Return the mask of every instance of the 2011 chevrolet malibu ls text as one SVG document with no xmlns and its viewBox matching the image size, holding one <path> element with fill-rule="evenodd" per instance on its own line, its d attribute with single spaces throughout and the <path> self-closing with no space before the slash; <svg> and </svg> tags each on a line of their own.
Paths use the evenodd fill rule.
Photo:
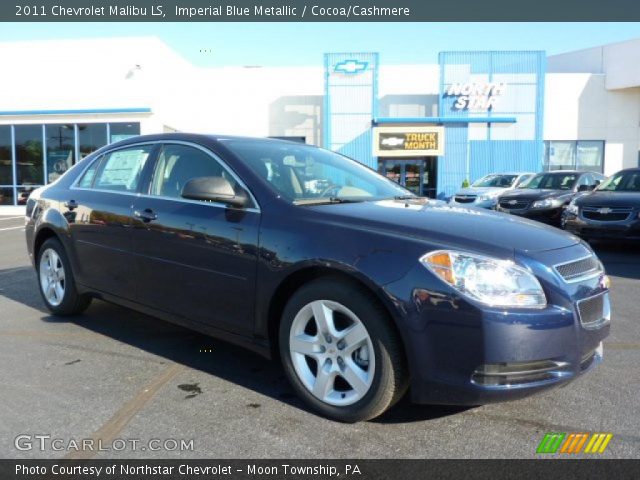
<svg viewBox="0 0 640 480">
<path fill-rule="evenodd" d="M 27 243 L 45 305 L 56 315 L 76 314 L 85 310 L 94 296 L 249 347 L 267 356 L 280 359 L 293 388 L 315 411 L 334 419 L 351 422 L 373 418 L 392 406 L 409 388 L 415 402 L 474 405 L 517 398 L 570 381 L 599 362 L 610 322 L 608 278 L 591 248 L 575 236 L 535 222 L 504 214 L 446 205 L 418 197 L 355 161 L 316 147 L 276 140 L 182 134 L 137 137 L 104 147 L 78 163 L 56 182 L 33 192 L 27 204 Z"/>
</svg>

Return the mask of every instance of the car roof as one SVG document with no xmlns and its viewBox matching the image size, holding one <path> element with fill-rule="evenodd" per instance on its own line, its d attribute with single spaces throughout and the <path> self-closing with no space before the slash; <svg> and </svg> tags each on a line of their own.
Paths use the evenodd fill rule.
<svg viewBox="0 0 640 480">
<path fill-rule="evenodd" d="M 264 137 L 255 137 L 234 135 L 212 134 L 189 133 L 183 132 L 171 132 L 173 133 L 150 134 L 137 136 L 110 144 L 110 147 L 114 145 L 125 145 L 143 142 L 148 142 L 172 140 L 179 141 L 198 141 L 207 140 L 217 142 L 223 142 L 226 140 L 242 140 L 268 142 L 276 144 L 280 143 L 286 145 L 297 144 L 312 147 L 315 146 L 289 140 Z"/>
</svg>

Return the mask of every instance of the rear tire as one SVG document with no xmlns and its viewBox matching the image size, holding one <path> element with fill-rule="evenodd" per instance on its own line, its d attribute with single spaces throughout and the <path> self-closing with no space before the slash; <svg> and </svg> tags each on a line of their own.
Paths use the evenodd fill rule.
<svg viewBox="0 0 640 480">
<path fill-rule="evenodd" d="M 314 410 L 325 417 L 344 422 L 365 421 L 381 415 L 402 397 L 408 388 L 408 372 L 400 338 L 393 325 L 388 313 L 371 293 L 362 288 L 338 278 L 323 278 L 304 285 L 294 294 L 285 307 L 280 327 L 279 340 L 281 358 L 287 376 L 297 394 Z"/>
<path fill-rule="evenodd" d="M 92 298 L 85 294 L 78 294 L 73 273 L 65 250 L 58 238 L 49 238 L 42 245 L 38 252 L 36 264 L 37 268 L 39 290 L 47 309 L 56 315 L 73 315 L 82 313 L 90 305 Z"/>
</svg>

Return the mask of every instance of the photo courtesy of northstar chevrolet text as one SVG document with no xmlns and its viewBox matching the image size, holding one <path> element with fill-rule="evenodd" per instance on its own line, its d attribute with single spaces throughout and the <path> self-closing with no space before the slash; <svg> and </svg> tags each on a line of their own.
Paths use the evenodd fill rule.
<svg viewBox="0 0 640 480">
<path fill-rule="evenodd" d="M 575 19 L 559 7 L 557 19 L 529 9 L 506 8 L 493 22 L 456 21 L 447 10 L 414 2 L 355 5 L 162 3 L 80 5 L 42 1 L 0 11 L 0 58 L 3 62 L 0 102 L 0 328 L 1 388 L 0 477 L 28 479 L 136 476 L 146 478 L 363 476 L 369 478 L 464 473 L 495 478 L 499 466 L 484 459 L 508 459 L 499 469 L 534 477 L 569 466 L 560 459 L 610 459 L 609 474 L 620 479 L 639 467 L 640 349 L 637 297 L 640 279 L 640 24 L 608 12 L 593 30 L 600 7 L 588 6 Z M 576 462 L 574 474 L 590 479 L 590 462 Z"/>
</svg>

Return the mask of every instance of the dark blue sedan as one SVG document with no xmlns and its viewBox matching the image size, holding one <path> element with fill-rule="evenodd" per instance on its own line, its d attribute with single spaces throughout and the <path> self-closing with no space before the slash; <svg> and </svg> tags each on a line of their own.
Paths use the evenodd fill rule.
<svg viewBox="0 0 640 480">
<path fill-rule="evenodd" d="M 315 411 L 334 419 L 351 422 L 370 419 L 386 411 L 410 389 L 415 402 L 472 405 L 518 398 L 570 381 L 599 363 L 610 322 L 608 279 L 599 260 L 587 244 L 560 230 L 504 214 L 452 206 L 418 197 L 355 161 L 319 148 L 282 141 L 224 136 L 166 134 L 138 137 L 104 147 L 76 165 L 55 183 L 35 191 L 28 200 L 27 247 L 37 272 L 41 294 L 47 308 L 57 316 L 83 312 L 94 298 L 110 301 L 250 348 L 268 357 L 280 359 L 295 390 Z"/>
</svg>

